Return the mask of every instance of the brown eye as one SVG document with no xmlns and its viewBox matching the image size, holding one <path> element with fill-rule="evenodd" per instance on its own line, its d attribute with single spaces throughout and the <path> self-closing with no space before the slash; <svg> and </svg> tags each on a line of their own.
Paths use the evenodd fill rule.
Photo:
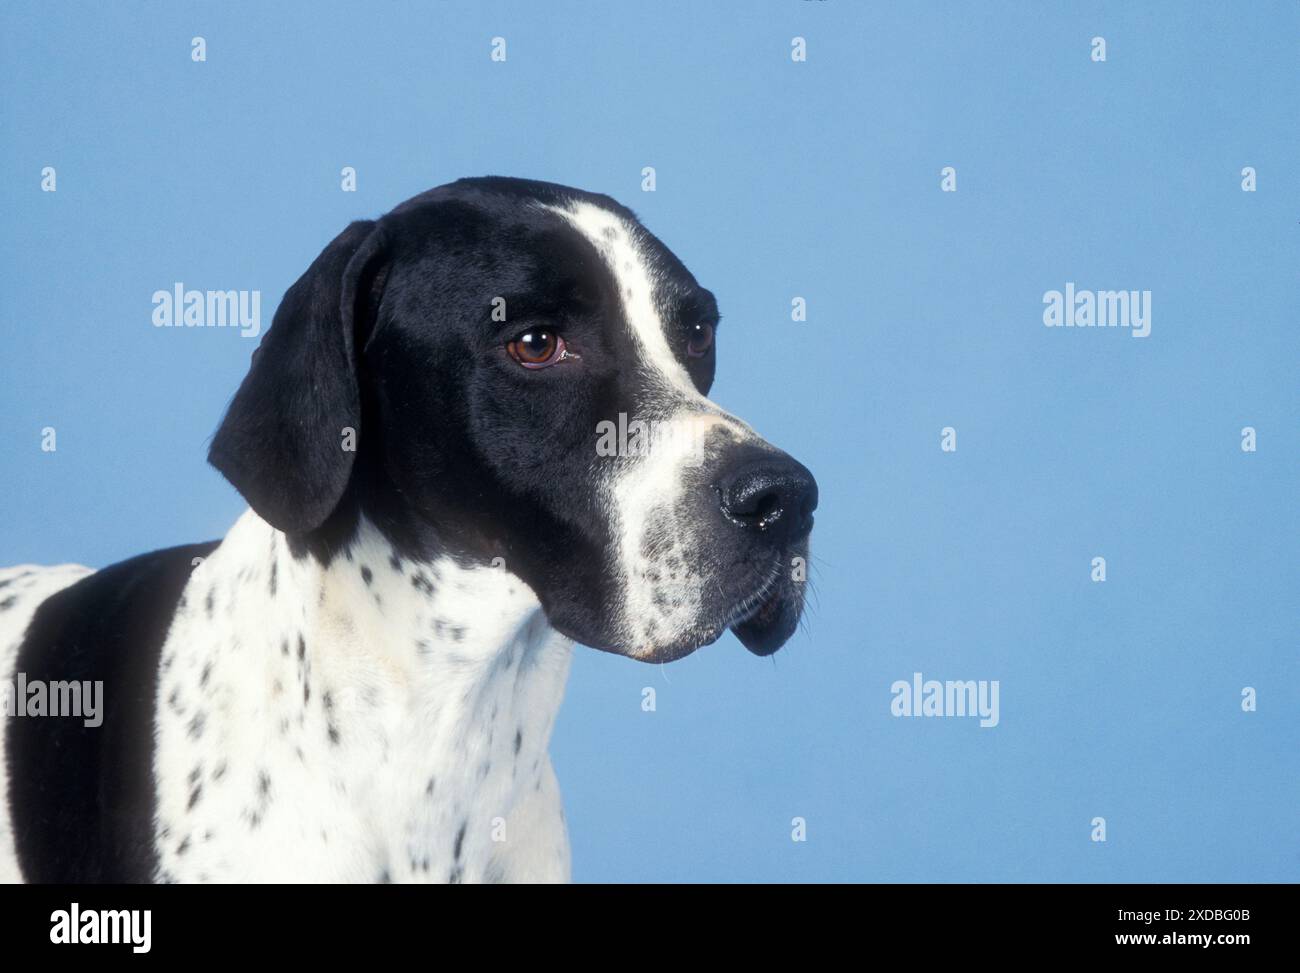
<svg viewBox="0 0 1300 973">
<path fill-rule="evenodd" d="M 534 369 L 548 367 L 561 359 L 565 354 L 565 344 L 562 338 L 551 332 L 539 329 L 526 332 L 507 344 L 507 351 L 514 360 L 525 367 Z"/>
<path fill-rule="evenodd" d="M 704 356 L 712 346 L 714 338 L 714 329 L 712 325 L 707 323 L 698 323 L 691 328 L 688 334 L 687 351 L 689 356 L 698 358 Z"/>
</svg>

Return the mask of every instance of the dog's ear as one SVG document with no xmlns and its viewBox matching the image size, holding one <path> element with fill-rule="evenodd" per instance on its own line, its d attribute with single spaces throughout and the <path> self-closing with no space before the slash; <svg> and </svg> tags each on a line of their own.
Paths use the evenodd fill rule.
<svg viewBox="0 0 1300 973">
<path fill-rule="evenodd" d="M 348 484 L 361 425 L 357 358 L 381 295 L 387 260 L 382 232 L 373 221 L 356 221 L 333 240 L 286 293 L 211 444 L 208 460 L 235 486 L 261 518 L 285 533 L 305 533 L 320 526 L 336 506 Z M 351 443 L 344 439 L 347 429 L 353 430 Z"/>
</svg>

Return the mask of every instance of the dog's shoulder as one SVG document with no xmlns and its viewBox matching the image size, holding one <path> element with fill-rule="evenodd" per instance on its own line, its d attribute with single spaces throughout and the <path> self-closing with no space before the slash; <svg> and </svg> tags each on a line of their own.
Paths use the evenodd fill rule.
<svg viewBox="0 0 1300 973">
<path fill-rule="evenodd" d="M 12 653 L 8 679 L 52 693 L 55 686 L 101 687 L 103 708 L 94 723 L 66 716 L 9 718 L 4 741 L 13 842 L 25 876 L 29 881 L 150 881 L 154 866 L 153 836 L 152 727 L 159 654 L 193 567 L 218 546 L 213 542 L 154 551 L 79 577 L 40 600 Z"/>
<path fill-rule="evenodd" d="M 132 664 L 152 648 L 155 656 L 165 637 L 192 569 L 217 546 L 217 541 L 176 547 L 144 554 L 94 572 L 86 570 L 75 581 L 52 592 L 36 606 L 17 652 L 16 671 L 25 672 L 29 679 L 103 679 L 130 674 Z"/>
<path fill-rule="evenodd" d="M 5 717 L 16 707 L 15 659 L 29 624 L 38 607 L 54 593 L 75 583 L 90 573 L 91 569 L 80 565 L 68 564 L 49 566 L 25 564 L 0 569 L 0 705 L 0 761 L 0 884 L 10 884 L 21 880 L 13 844 L 8 805 L 8 778 L 5 756 L 5 731 L 12 720 Z"/>
<path fill-rule="evenodd" d="M 11 661 L 34 614 L 41 604 L 55 593 L 93 573 L 91 569 L 77 564 L 64 564 L 51 566 L 24 564 L 0 569 L 0 678 L 10 678 L 6 667 Z"/>
</svg>

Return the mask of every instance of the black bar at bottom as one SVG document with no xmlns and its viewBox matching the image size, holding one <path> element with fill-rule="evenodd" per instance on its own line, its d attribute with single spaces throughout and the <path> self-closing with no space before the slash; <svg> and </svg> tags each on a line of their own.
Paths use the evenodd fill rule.
<svg viewBox="0 0 1300 973">
<path fill-rule="evenodd" d="M 556 960 L 568 950 L 615 959 L 628 951 L 686 948 L 687 938 L 737 954 L 815 941 L 819 949 L 842 942 L 862 957 L 908 942 L 929 956 L 966 953 L 975 956 L 1057 953 L 1186 951 L 1231 958 L 1239 950 L 1285 946 L 1295 926 L 1295 885 L 951 885 L 719 886 L 687 885 L 546 888 L 251 886 L 184 887 L 104 886 L 14 886 L 0 888 L 0 935 L 8 959 L 40 952 L 41 960 L 74 950 L 81 960 L 115 956 L 121 960 L 269 957 L 337 959 L 348 950 L 374 955 L 392 949 L 451 960 L 465 949 L 488 949 L 492 957 L 533 946 Z"/>
</svg>

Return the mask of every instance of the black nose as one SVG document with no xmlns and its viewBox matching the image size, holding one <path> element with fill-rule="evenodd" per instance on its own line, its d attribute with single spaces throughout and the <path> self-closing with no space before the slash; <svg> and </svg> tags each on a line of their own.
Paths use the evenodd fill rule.
<svg viewBox="0 0 1300 973">
<path fill-rule="evenodd" d="M 818 503 L 817 483 L 806 468 L 788 456 L 767 456 L 747 461 L 725 473 L 716 485 L 723 514 L 730 520 L 746 530 L 767 537 L 774 544 L 788 544 L 806 537 L 812 528 L 812 515 Z"/>
</svg>

